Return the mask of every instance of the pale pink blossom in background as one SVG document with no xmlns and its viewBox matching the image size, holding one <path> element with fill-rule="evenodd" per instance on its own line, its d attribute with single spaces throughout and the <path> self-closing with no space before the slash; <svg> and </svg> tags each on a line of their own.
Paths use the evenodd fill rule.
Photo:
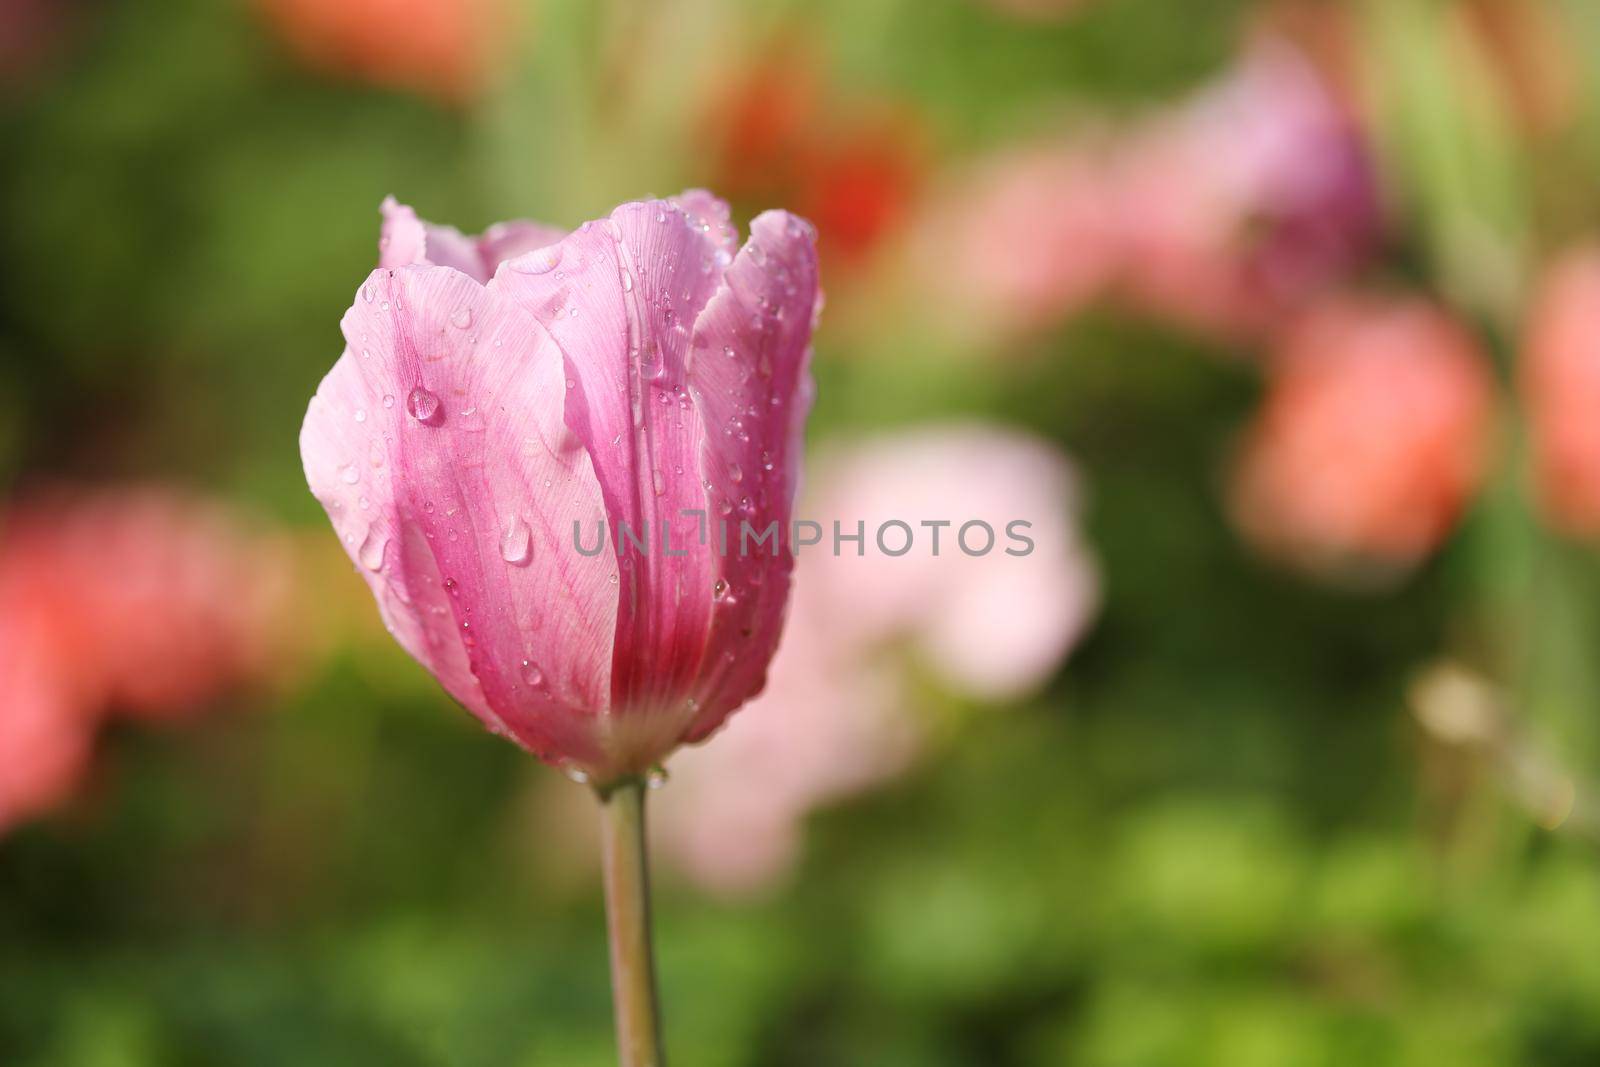
<svg viewBox="0 0 1600 1067">
<path fill-rule="evenodd" d="M 741 243 L 726 204 L 696 189 L 671 199 L 630 202 L 549 244 L 552 230 L 512 223 L 474 239 L 425 223 L 393 200 L 385 203 L 379 267 L 364 279 L 341 323 L 347 346 L 310 402 L 300 441 L 307 478 L 396 640 L 491 731 L 597 785 L 645 773 L 681 743 L 705 737 L 762 687 L 787 606 L 793 557 L 772 542 L 746 553 L 719 553 L 689 512 L 787 528 L 810 399 L 810 337 L 820 304 L 814 228 L 786 211 L 764 211 Z"/>
<path fill-rule="evenodd" d="M 920 673 L 957 698 L 990 702 L 1020 699 L 1049 681 L 1092 620 L 1099 598 L 1098 573 L 1078 531 L 1077 478 L 1065 457 L 1050 444 L 1014 430 L 973 424 L 921 427 L 839 450 L 821 463 L 801 516 L 825 524 L 828 542 L 801 550 L 793 614 L 764 692 L 709 745 L 682 750 L 668 764 L 672 779 L 660 793 L 653 819 L 665 861 L 707 889 L 732 894 L 752 893 L 780 881 L 798 859 L 807 814 L 896 776 L 912 761 L 929 724 L 916 705 L 914 677 Z M 874 543 L 878 525 L 889 518 L 909 522 L 918 537 L 911 553 L 889 558 Z M 998 533 L 994 549 L 982 557 L 966 556 L 957 545 L 957 525 L 977 518 L 989 522 Z M 866 556 L 831 555 L 832 520 L 850 534 L 861 519 L 868 530 Z M 1031 522 L 1032 553 L 1007 556 L 1006 525 L 1018 519 Z M 936 558 L 923 520 L 950 519 Z M 974 527 L 967 542 L 975 551 L 984 541 Z M 897 551 L 903 539 L 895 532 L 887 543 Z"/>
<path fill-rule="evenodd" d="M 1316 309 L 1289 331 L 1270 365 L 1267 397 L 1245 440 L 1232 491 L 1234 516 L 1247 536 L 1266 551 L 1316 572 L 1336 576 L 1369 563 L 1394 570 L 1411 566 L 1430 554 L 1450 533 L 1484 477 L 1491 446 L 1493 383 L 1488 360 L 1470 331 L 1439 308 L 1419 300 L 1388 301 L 1344 299 Z"/>
<path fill-rule="evenodd" d="M 910 246 L 914 271 L 929 294 L 930 308 L 992 344 L 1049 326 L 1106 297 L 1145 315 L 1231 340 L 1258 340 L 1362 265 L 1378 245 L 1382 224 L 1376 172 L 1358 125 L 1337 94 L 1300 50 L 1267 36 L 1252 43 L 1234 69 L 1180 104 L 1119 126 L 1094 126 L 991 156 L 931 203 Z"/>
<path fill-rule="evenodd" d="M 1119 199 L 1118 217 L 1125 223 L 1123 294 L 1135 307 L 1186 325 L 1231 336 L 1258 336 L 1355 268 L 1374 250 L 1381 226 L 1376 171 L 1355 122 L 1304 55 L 1283 41 L 1266 38 L 1255 42 L 1232 71 L 1176 109 L 1147 121 L 1122 142 L 1109 179 Z"/>
<path fill-rule="evenodd" d="M 0 702 L 0 827 L 40 812 L 66 798 L 87 763 L 98 726 L 108 714 L 124 714 L 144 720 L 167 720 L 196 713 L 240 685 L 267 680 L 286 667 L 291 651 L 289 620 L 290 563 L 277 539 L 262 534 L 220 504 L 157 486 L 44 491 L 9 507 L 0 519 L 0 670 L 7 679 L 7 698 Z"/>
<path fill-rule="evenodd" d="M 932 309 L 947 309 L 964 330 L 976 334 L 1010 335 L 1038 330 L 1066 318 L 1103 295 L 1123 262 L 1123 236 L 1117 201 L 1108 178 L 1104 146 L 1088 134 L 1007 150 L 983 161 L 955 187 L 935 197 L 912 244 L 914 256 L 936 297 Z"/>
<path fill-rule="evenodd" d="M 387 87 L 417 91 L 451 103 L 467 100 L 483 91 L 499 67 L 512 30 L 512 6 L 504 0 L 256 0 L 282 39 L 307 63 L 330 72 Z"/>
<path fill-rule="evenodd" d="M 1540 504 L 1547 521 L 1560 530 L 1583 537 L 1600 536 L 1600 249 L 1590 246 L 1569 253 L 1547 269 L 1529 315 L 1520 362 L 1520 388 L 1531 431 L 1533 470 Z"/>
</svg>

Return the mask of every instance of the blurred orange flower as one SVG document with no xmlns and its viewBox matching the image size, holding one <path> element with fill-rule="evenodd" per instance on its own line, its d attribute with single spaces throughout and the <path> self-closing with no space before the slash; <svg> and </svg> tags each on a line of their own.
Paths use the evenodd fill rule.
<svg viewBox="0 0 1600 1067">
<path fill-rule="evenodd" d="M 85 765 L 99 721 L 111 713 L 160 721 L 193 714 L 239 683 L 268 677 L 284 665 L 288 644 L 289 561 L 279 544 L 252 531 L 224 506 L 158 487 L 44 492 L 9 508 L 0 527 L 0 664 L 10 688 L 0 714 L 0 829 L 65 797 Z"/>
<path fill-rule="evenodd" d="M 1546 271 L 1528 319 L 1520 365 L 1520 387 L 1531 430 L 1534 472 L 1541 508 L 1551 525 L 1570 534 L 1589 537 L 1600 535 L 1600 248 L 1588 247 L 1568 253 Z"/>
<path fill-rule="evenodd" d="M 1233 488 L 1234 516 L 1247 536 L 1269 553 L 1327 576 L 1371 576 L 1375 567 L 1392 571 L 1416 564 L 1444 541 L 1483 478 L 1489 454 L 1493 384 L 1487 361 L 1472 333 L 1441 310 L 1418 300 L 1388 301 L 1341 299 L 1314 310 L 1289 331 L 1270 369 L 1267 399 L 1247 437 Z"/>
<path fill-rule="evenodd" d="M 265 14 L 286 43 L 305 61 L 321 69 L 387 87 L 416 91 L 449 102 L 462 102 L 480 94 L 492 77 L 511 24 L 511 12 L 506 0 L 258 0 Z"/>
</svg>

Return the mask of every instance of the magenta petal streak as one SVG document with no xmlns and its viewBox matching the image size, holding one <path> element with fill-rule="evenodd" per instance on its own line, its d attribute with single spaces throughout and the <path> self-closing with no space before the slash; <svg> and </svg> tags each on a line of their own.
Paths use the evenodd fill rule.
<svg viewBox="0 0 1600 1067">
<path fill-rule="evenodd" d="M 814 234 L 808 223 L 780 211 L 760 215 L 742 249 L 721 201 L 694 191 L 673 200 L 630 203 L 566 236 L 532 223 L 501 224 L 477 239 L 420 221 L 408 207 L 386 201 L 380 262 L 342 322 L 347 347 L 312 401 L 300 439 L 307 475 L 398 641 L 491 730 L 602 782 L 641 773 L 683 741 L 701 739 L 761 688 L 781 630 L 791 573 L 788 534 L 804 419 L 810 405 L 809 340 L 819 299 Z M 611 535 L 598 555 L 584 555 L 574 545 L 574 522 L 591 552 L 603 521 Z M 759 533 L 775 522 L 781 539 L 741 544 L 741 523 Z"/>
</svg>

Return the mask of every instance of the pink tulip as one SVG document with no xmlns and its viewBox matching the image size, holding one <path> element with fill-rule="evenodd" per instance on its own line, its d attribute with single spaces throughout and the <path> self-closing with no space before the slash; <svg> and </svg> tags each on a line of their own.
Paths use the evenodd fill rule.
<svg viewBox="0 0 1600 1067">
<path fill-rule="evenodd" d="M 1535 478 L 1543 512 L 1552 525 L 1571 534 L 1589 537 L 1600 535 L 1600 249 L 1589 247 L 1570 253 L 1547 270 L 1526 329 L 1520 371 L 1521 397 L 1530 418 Z"/>
<path fill-rule="evenodd" d="M 1485 356 L 1471 333 L 1445 313 L 1423 302 L 1346 301 L 1319 308 L 1291 330 L 1272 367 L 1267 399 L 1247 439 L 1234 488 L 1235 513 L 1245 533 L 1268 551 L 1319 572 L 1337 572 L 1352 564 L 1378 564 L 1390 569 L 1415 564 L 1443 542 L 1483 478 L 1490 449 L 1493 383 Z"/>
<path fill-rule="evenodd" d="M 420 223 L 408 209 L 387 203 L 381 267 L 367 278 L 342 322 L 347 348 L 312 400 L 300 439 L 306 474 L 397 640 L 491 730 L 600 784 L 641 775 L 679 744 L 704 737 L 761 688 L 782 624 L 792 565 L 786 537 L 810 392 L 809 342 L 818 296 L 814 233 L 807 223 L 782 211 L 761 214 L 741 249 L 724 204 L 698 190 L 670 200 L 629 203 L 561 238 L 523 223 L 495 229 L 475 240 Z M 759 533 L 775 521 L 785 542 L 738 544 L 741 521 Z M 728 522 L 729 550 L 720 552 L 717 526 Z"/>
</svg>

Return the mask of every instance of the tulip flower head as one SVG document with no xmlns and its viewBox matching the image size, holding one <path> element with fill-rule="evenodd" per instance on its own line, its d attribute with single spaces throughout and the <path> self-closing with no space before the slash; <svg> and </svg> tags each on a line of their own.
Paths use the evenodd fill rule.
<svg viewBox="0 0 1600 1067">
<path fill-rule="evenodd" d="M 700 191 L 671 199 L 629 203 L 565 236 L 529 223 L 505 224 L 475 239 L 421 222 L 409 209 L 386 202 L 380 267 L 366 278 L 342 324 L 347 347 L 312 400 L 300 439 L 307 476 L 397 640 L 489 729 L 599 784 L 645 773 L 678 744 L 703 738 L 761 687 L 781 629 L 793 561 L 785 544 L 810 393 L 808 345 L 819 300 L 814 231 L 807 222 L 779 210 L 757 216 L 741 248 L 723 203 Z M 779 539 L 741 545 L 740 527 L 764 531 L 776 522 Z M 725 550 L 716 533 L 725 522 L 731 533 Z"/>
</svg>

